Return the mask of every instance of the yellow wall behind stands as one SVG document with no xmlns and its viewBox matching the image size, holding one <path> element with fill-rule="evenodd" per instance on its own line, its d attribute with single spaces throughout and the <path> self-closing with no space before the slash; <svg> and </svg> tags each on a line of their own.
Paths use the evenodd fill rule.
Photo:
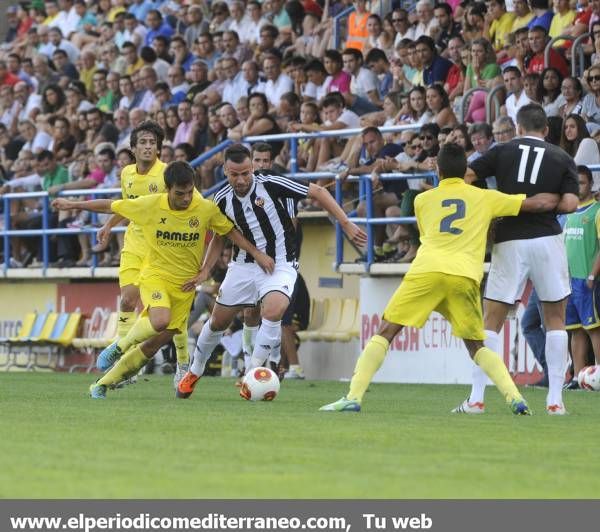
<svg viewBox="0 0 600 532">
<path fill-rule="evenodd" d="M 303 240 L 300 259 L 300 271 L 306 283 L 310 297 L 315 299 L 348 297 L 349 298 L 359 298 L 359 275 L 343 275 L 334 271 L 333 266 L 336 256 L 335 228 L 327 219 L 302 219 Z M 345 244 L 344 257 L 344 262 L 353 262 L 358 255 L 346 240 Z M 319 286 L 333 280 L 341 281 L 341 287 L 332 288 Z"/>
<path fill-rule="evenodd" d="M 21 282 L 14 280 L 7 280 L 0 283 L 0 336 L 10 336 L 15 333 L 14 328 L 17 322 L 20 322 L 27 313 L 34 311 L 42 312 L 55 309 L 57 297 L 57 287 L 56 282 Z"/>
</svg>

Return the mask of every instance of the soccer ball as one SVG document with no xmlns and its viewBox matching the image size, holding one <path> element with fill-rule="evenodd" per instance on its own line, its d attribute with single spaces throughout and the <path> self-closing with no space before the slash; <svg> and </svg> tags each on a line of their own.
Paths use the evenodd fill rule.
<svg viewBox="0 0 600 532">
<path fill-rule="evenodd" d="M 594 391 L 600 391 L 600 365 L 595 365 L 584 368 L 579 372 L 578 379 L 580 387 L 587 390 Z"/>
<path fill-rule="evenodd" d="M 251 401 L 272 401 L 278 394 L 280 387 L 280 382 L 277 375 L 271 369 L 263 367 L 259 367 L 252 370 L 244 377 L 240 391 L 240 396 L 245 399 Z"/>
</svg>

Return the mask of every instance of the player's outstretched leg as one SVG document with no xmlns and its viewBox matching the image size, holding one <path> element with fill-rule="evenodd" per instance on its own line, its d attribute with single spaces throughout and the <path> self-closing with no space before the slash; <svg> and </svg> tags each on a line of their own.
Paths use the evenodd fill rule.
<svg viewBox="0 0 600 532">
<path fill-rule="evenodd" d="M 198 338 L 191 365 L 189 371 L 187 371 L 179 382 L 176 389 L 176 397 L 185 399 L 191 396 L 198 381 L 204 372 L 206 364 L 215 348 L 219 343 L 223 335 L 224 330 L 212 331 L 209 320 L 204 325 Z"/>
<path fill-rule="evenodd" d="M 117 340 L 112 343 L 99 354 L 96 365 L 101 371 L 105 371 L 111 368 L 115 363 L 128 349 L 134 345 L 140 344 L 146 340 L 158 334 L 158 331 L 155 330 L 147 316 L 140 316 L 128 333 L 124 337 Z"/>
<path fill-rule="evenodd" d="M 188 346 L 187 321 L 182 332 L 175 334 L 173 338 L 173 342 L 175 346 L 177 361 L 176 370 L 174 374 L 173 383 L 175 390 L 179 383 L 185 374 L 185 373 L 189 371 L 190 363 L 190 358 Z"/>
<path fill-rule="evenodd" d="M 488 348 L 483 346 L 482 342 L 477 340 L 464 340 L 468 350 L 476 364 L 481 367 L 496 386 L 515 415 L 532 415 L 527 403 L 516 387 L 505 365 L 498 355 Z"/>
<path fill-rule="evenodd" d="M 107 390 L 111 387 L 136 374 L 149 360 L 142 350 L 142 346 L 138 345 L 128 350 L 114 365 L 108 372 L 95 383 L 90 386 L 90 396 L 95 399 L 105 398 Z"/>
<path fill-rule="evenodd" d="M 374 375 L 380 367 L 384 360 L 389 346 L 389 341 L 384 337 L 378 334 L 372 337 L 365 347 L 356 364 L 350 387 L 348 394 L 337 401 L 323 406 L 319 409 L 320 411 L 357 412 L 361 411 L 361 405 L 362 399 Z"/>
<path fill-rule="evenodd" d="M 550 415 L 563 415 L 567 414 L 563 401 L 562 392 L 566 370 L 568 362 L 568 333 L 564 330 L 548 330 L 546 333 L 546 344 L 545 353 L 548 370 L 549 387 L 546 402 L 546 412 Z"/>
<path fill-rule="evenodd" d="M 484 396 L 486 386 L 488 381 L 488 377 L 484 370 L 476 364 L 474 364 L 472 374 L 472 387 L 469 398 L 468 398 L 450 412 L 454 413 L 475 414 L 483 414 L 485 411 Z M 483 345 L 495 353 L 499 353 L 499 335 L 495 331 L 485 330 L 486 338 Z"/>
<path fill-rule="evenodd" d="M 255 368 L 263 366 L 274 348 L 280 345 L 281 341 L 281 320 L 277 321 L 272 321 L 263 317 L 263 319 L 256 336 L 255 344 L 249 366 L 246 370 L 246 373 Z"/>
</svg>

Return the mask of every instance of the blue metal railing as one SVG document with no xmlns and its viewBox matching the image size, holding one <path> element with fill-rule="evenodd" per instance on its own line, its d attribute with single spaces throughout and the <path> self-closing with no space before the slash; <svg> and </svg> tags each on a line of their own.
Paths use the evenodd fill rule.
<svg viewBox="0 0 600 532">
<path fill-rule="evenodd" d="M 341 25 L 342 21 L 352 13 L 356 10 L 352 5 L 339 13 L 333 18 L 333 39 L 334 47 L 336 50 L 340 48 L 341 34 Z"/>
<path fill-rule="evenodd" d="M 91 234 L 92 245 L 96 243 L 97 215 L 92 212 L 92 225 L 80 228 L 50 228 L 50 198 L 47 192 L 34 192 L 10 193 L 2 195 L 4 211 L 4 228 L 0 233 L 3 240 L 4 261 L 2 270 L 6 277 L 10 262 L 10 237 L 42 237 L 42 274 L 46 276 L 50 258 L 50 236 L 57 235 Z M 315 172 L 309 173 L 299 172 L 296 157 L 298 141 L 304 139 L 330 137 L 347 137 L 359 135 L 364 128 L 353 128 L 354 129 L 337 130 L 308 133 L 285 133 L 267 136 L 254 136 L 243 138 L 244 142 L 283 140 L 290 140 L 291 167 L 292 171 L 288 176 L 294 179 L 310 181 L 326 178 L 335 179 L 336 195 L 337 202 L 342 205 L 342 183 L 333 172 Z M 41 228 L 25 230 L 11 229 L 10 210 L 11 199 L 41 199 Z M 366 224 L 369 237 L 367 260 L 369 267 L 373 260 L 372 237 L 373 231 L 369 220 L 372 216 L 372 188 L 369 176 L 360 176 L 360 178 L 349 177 L 348 181 L 359 181 L 359 199 L 367 201 L 367 219 L 356 218 L 356 223 Z M 120 195 L 120 189 L 84 189 L 80 190 L 61 191 L 58 196 L 109 196 Z M 222 151 L 232 144 L 232 140 L 226 140 L 193 160 L 191 164 L 196 167 Z M 338 266 L 343 261 L 343 233 L 338 223 L 336 223 L 336 241 L 337 245 L 336 262 Z M 384 174 L 381 180 L 396 179 L 420 179 L 434 176 L 430 173 L 418 174 L 399 174 Z M 416 129 L 420 126 L 407 125 L 383 127 L 379 128 L 382 133 L 393 133 Z M 204 196 L 210 196 L 223 186 L 225 179 L 204 192 Z M 387 223 L 414 223 L 414 218 L 400 219 L 390 218 Z M 91 266 L 92 277 L 97 267 L 97 256 L 93 255 Z M 126 227 L 115 227 L 112 232 L 124 232 Z M 373 224 L 383 223 L 378 219 L 374 219 Z"/>
</svg>

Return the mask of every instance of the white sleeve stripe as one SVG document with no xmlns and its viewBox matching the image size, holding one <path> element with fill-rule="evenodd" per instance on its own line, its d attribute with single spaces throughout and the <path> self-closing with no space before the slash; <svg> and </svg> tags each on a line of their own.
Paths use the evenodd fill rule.
<svg viewBox="0 0 600 532">
<path fill-rule="evenodd" d="M 308 187 L 299 183 L 293 181 L 289 179 L 273 176 L 269 176 L 267 181 L 270 181 L 274 183 L 278 184 L 293 191 L 304 194 L 308 194 Z"/>
<path fill-rule="evenodd" d="M 232 186 L 228 185 L 222 189 L 214 195 L 213 199 L 214 203 L 219 203 L 230 191 Z"/>
</svg>

